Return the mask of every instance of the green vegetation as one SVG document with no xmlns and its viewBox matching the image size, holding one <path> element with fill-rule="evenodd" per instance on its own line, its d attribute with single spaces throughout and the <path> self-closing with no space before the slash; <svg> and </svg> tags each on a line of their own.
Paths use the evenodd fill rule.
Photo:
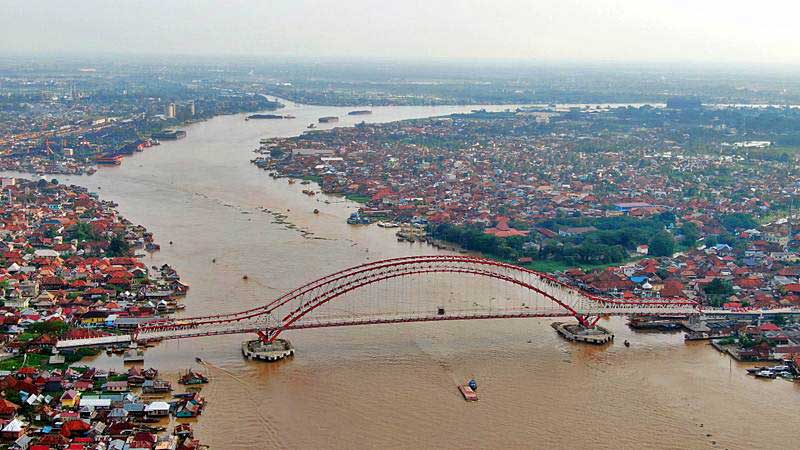
<svg viewBox="0 0 800 450">
<path fill-rule="evenodd" d="M 717 307 L 722 306 L 723 303 L 734 293 L 732 284 L 728 280 L 724 280 L 719 278 L 716 278 L 702 289 L 709 298 L 711 305 Z"/>
<path fill-rule="evenodd" d="M 758 223 L 751 215 L 743 213 L 735 213 L 726 215 L 720 217 L 720 220 L 724 227 L 730 232 L 735 232 L 739 230 L 744 230 L 758 227 Z"/>
<path fill-rule="evenodd" d="M 347 194 L 346 193 L 345 198 L 351 201 L 364 204 L 368 203 L 371 199 L 371 197 L 367 195 L 359 194 L 351 193 L 353 194 Z"/>
<path fill-rule="evenodd" d="M 90 223 L 79 222 L 71 231 L 75 239 L 77 239 L 79 243 L 90 241 L 96 241 L 100 238 L 96 234 Z"/>
<path fill-rule="evenodd" d="M 535 227 L 563 233 L 557 237 L 547 238 L 533 230 L 529 236 L 516 236 L 501 238 L 485 233 L 484 228 L 477 225 L 458 226 L 447 224 L 442 224 L 430 227 L 429 231 L 434 238 L 456 244 L 465 249 L 479 252 L 502 260 L 513 261 L 526 257 L 534 259 L 526 266 L 536 270 L 550 272 L 576 267 L 587 269 L 605 267 L 622 263 L 628 260 L 638 245 L 647 243 L 656 247 L 655 256 L 667 256 L 674 252 L 674 238 L 664 227 L 674 222 L 674 215 L 667 213 L 648 219 L 639 219 L 627 217 L 575 218 L 559 218 L 536 223 Z M 511 226 L 521 229 L 529 228 L 529 224 L 514 222 Z"/>
<path fill-rule="evenodd" d="M 672 256 L 675 250 L 675 241 L 671 234 L 665 231 L 661 231 L 653 236 L 650 240 L 648 245 L 649 247 L 649 254 L 656 257 L 667 256 L 667 257 Z"/>
<path fill-rule="evenodd" d="M 110 241 L 106 254 L 111 257 L 129 256 L 130 252 L 130 245 L 123 237 L 115 235 Z"/>
<path fill-rule="evenodd" d="M 42 322 L 38 322 L 33 324 L 27 328 L 27 331 L 31 333 L 35 333 L 39 335 L 46 334 L 50 334 L 56 336 L 60 336 L 64 334 L 69 328 L 68 324 L 60 320 L 52 320 L 50 321 Z"/>
<path fill-rule="evenodd" d="M 737 342 L 736 338 L 732 337 L 726 337 L 728 338 L 724 338 L 717 341 L 718 344 L 727 346 L 728 345 L 733 345 Z"/>
</svg>

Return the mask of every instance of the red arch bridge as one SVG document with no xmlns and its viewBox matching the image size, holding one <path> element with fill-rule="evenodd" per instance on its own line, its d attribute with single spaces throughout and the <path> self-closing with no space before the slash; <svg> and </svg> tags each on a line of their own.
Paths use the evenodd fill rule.
<svg viewBox="0 0 800 450">
<path fill-rule="evenodd" d="M 270 342 L 284 331 L 328 327 L 434 321 L 574 316 L 583 326 L 592 327 L 600 317 L 610 315 L 692 315 L 701 313 L 696 302 L 678 298 L 652 298 L 620 299 L 594 295 L 562 282 L 549 275 L 502 262 L 462 255 L 450 255 L 404 257 L 371 262 L 343 270 L 313 281 L 284 294 L 262 306 L 238 312 L 197 317 L 163 319 L 140 326 L 130 337 L 115 337 L 142 342 L 243 333 L 257 333 L 264 342 Z M 85 343 L 61 341 L 59 347 L 64 348 L 86 345 Z"/>
</svg>

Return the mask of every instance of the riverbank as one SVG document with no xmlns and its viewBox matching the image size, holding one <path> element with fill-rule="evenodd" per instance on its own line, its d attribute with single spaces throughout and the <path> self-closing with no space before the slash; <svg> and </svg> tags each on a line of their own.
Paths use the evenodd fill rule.
<svg viewBox="0 0 800 450">
<path fill-rule="evenodd" d="M 0 220 L 3 236 L 0 252 L 1 334 L 4 352 L 0 356 L 0 387 L 4 398 L 0 405 L 1 439 L 22 449 L 32 445 L 104 444 L 114 440 L 145 440 L 172 448 L 197 449 L 201 445 L 193 439 L 190 427 L 170 427 L 163 417 L 197 417 L 205 402 L 200 396 L 185 397 L 171 403 L 154 398 L 152 394 L 168 395 L 172 390 L 170 383 L 158 378 L 158 370 L 132 367 L 123 372 L 107 371 L 84 363 L 85 359 L 97 358 L 102 349 L 55 350 L 60 340 L 95 338 L 130 332 L 131 328 L 183 307 L 176 301 L 189 291 L 175 270 L 168 266 L 148 268 L 134 252 L 157 251 L 152 233 L 119 215 L 113 202 L 104 201 L 84 188 L 42 180 L 32 181 L 19 178 L 0 178 L 4 199 Z M 125 361 L 143 361 L 141 350 L 107 347 L 108 355 L 118 351 Z"/>
</svg>

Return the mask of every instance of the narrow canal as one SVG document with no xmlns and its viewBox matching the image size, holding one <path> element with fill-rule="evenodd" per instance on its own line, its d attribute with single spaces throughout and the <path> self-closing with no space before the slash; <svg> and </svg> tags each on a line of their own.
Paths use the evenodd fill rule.
<svg viewBox="0 0 800 450">
<path fill-rule="evenodd" d="M 619 319 L 606 322 L 620 344 L 600 349 L 561 341 L 545 320 L 525 319 L 358 327 L 285 333 L 298 350 L 295 359 L 276 364 L 243 361 L 239 346 L 244 336 L 214 337 L 164 343 L 146 352 L 146 365 L 173 372 L 193 366 L 198 355 L 222 369 L 209 369 L 215 380 L 202 391 L 210 404 L 195 427 L 199 439 L 217 449 L 307 448 L 683 448 L 789 448 L 800 439 L 795 413 L 800 391 L 794 384 L 780 380 L 765 382 L 747 377 L 742 369 L 703 344 L 685 345 L 681 334 L 634 334 Z M 103 168 L 92 177 L 59 177 L 64 181 L 81 184 L 118 203 L 121 214 L 153 231 L 163 250 L 146 259 L 148 265 L 171 263 L 191 286 L 183 315 L 234 311 L 258 305 L 313 278 L 368 260 L 436 252 L 432 247 L 396 242 L 390 229 L 347 226 L 344 220 L 357 205 L 336 199 L 301 195 L 302 185 L 275 180 L 249 163 L 260 138 L 297 135 L 320 116 L 339 115 L 341 127 L 363 120 L 379 122 L 467 111 L 473 107 L 375 107 L 371 116 L 347 117 L 347 108 L 289 105 L 282 113 L 296 115 L 294 120 L 244 120 L 244 116 L 226 116 L 186 127 L 188 138 L 153 148 L 124 160 L 121 167 Z M 455 384 L 474 377 L 479 380 L 481 401 L 468 405 L 459 396 Z M 494 295 L 447 285 L 448 295 Z M 100 355 L 97 364 L 121 368 L 121 359 Z M 286 214 L 288 224 L 276 222 L 273 212 Z M 629 349 L 620 345 L 624 338 L 633 342 Z"/>
</svg>

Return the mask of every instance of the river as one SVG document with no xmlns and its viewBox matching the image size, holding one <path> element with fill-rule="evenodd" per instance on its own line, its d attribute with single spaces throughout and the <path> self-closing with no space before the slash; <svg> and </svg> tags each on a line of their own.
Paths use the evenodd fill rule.
<svg viewBox="0 0 800 450">
<path fill-rule="evenodd" d="M 627 338 L 633 345 L 601 348 L 565 343 L 549 326 L 550 320 L 521 320 L 446 322 L 285 332 L 298 351 L 293 359 L 274 364 L 244 361 L 239 351 L 243 336 L 214 337 L 162 343 L 146 352 L 146 364 L 172 374 L 195 365 L 195 355 L 208 360 L 213 381 L 202 390 L 209 404 L 195 428 L 197 437 L 215 449 L 317 448 L 672 448 L 788 448 L 800 439 L 795 416 L 800 393 L 797 385 L 781 380 L 763 382 L 747 376 L 742 368 L 703 343 L 685 345 L 681 334 L 652 334 L 631 332 L 622 318 L 605 321 L 620 343 Z M 92 177 L 58 177 L 63 181 L 83 185 L 118 203 L 121 214 L 153 231 L 163 250 L 145 258 L 148 265 L 171 263 L 191 287 L 183 315 L 229 312 L 252 307 L 315 278 L 352 265 L 380 258 L 437 252 L 432 247 L 396 242 L 391 230 L 346 225 L 344 219 L 358 206 L 350 202 L 301 195 L 302 186 L 272 179 L 249 162 L 260 138 L 297 135 L 320 116 L 339 115 L 340 122 L 320 128 L 430 116 L 470 110 L 475 107 L 375 107 L 369 116 L 346 116 L 347 108 L 288 105 L 281 113 L 297 116 L 292 120 L 244 120 L 242 115 L 223 116 L 185 127 L 189 136 L 126 158 L 120 167 L 103 167 Z M 479 381 L 480 402 L 469 404 L 462 400 L 455 385 L 473 377 Z M 483 290 L 433 284 L 432 291 L 450 290 L 449 295 L 493 295 Z M 121 359 L 102 355 L 94 362 L 101 366 L 122 368 Z M 297 229 L 278 223 L 264 210 L 285 213 Z"/>
</svg>

